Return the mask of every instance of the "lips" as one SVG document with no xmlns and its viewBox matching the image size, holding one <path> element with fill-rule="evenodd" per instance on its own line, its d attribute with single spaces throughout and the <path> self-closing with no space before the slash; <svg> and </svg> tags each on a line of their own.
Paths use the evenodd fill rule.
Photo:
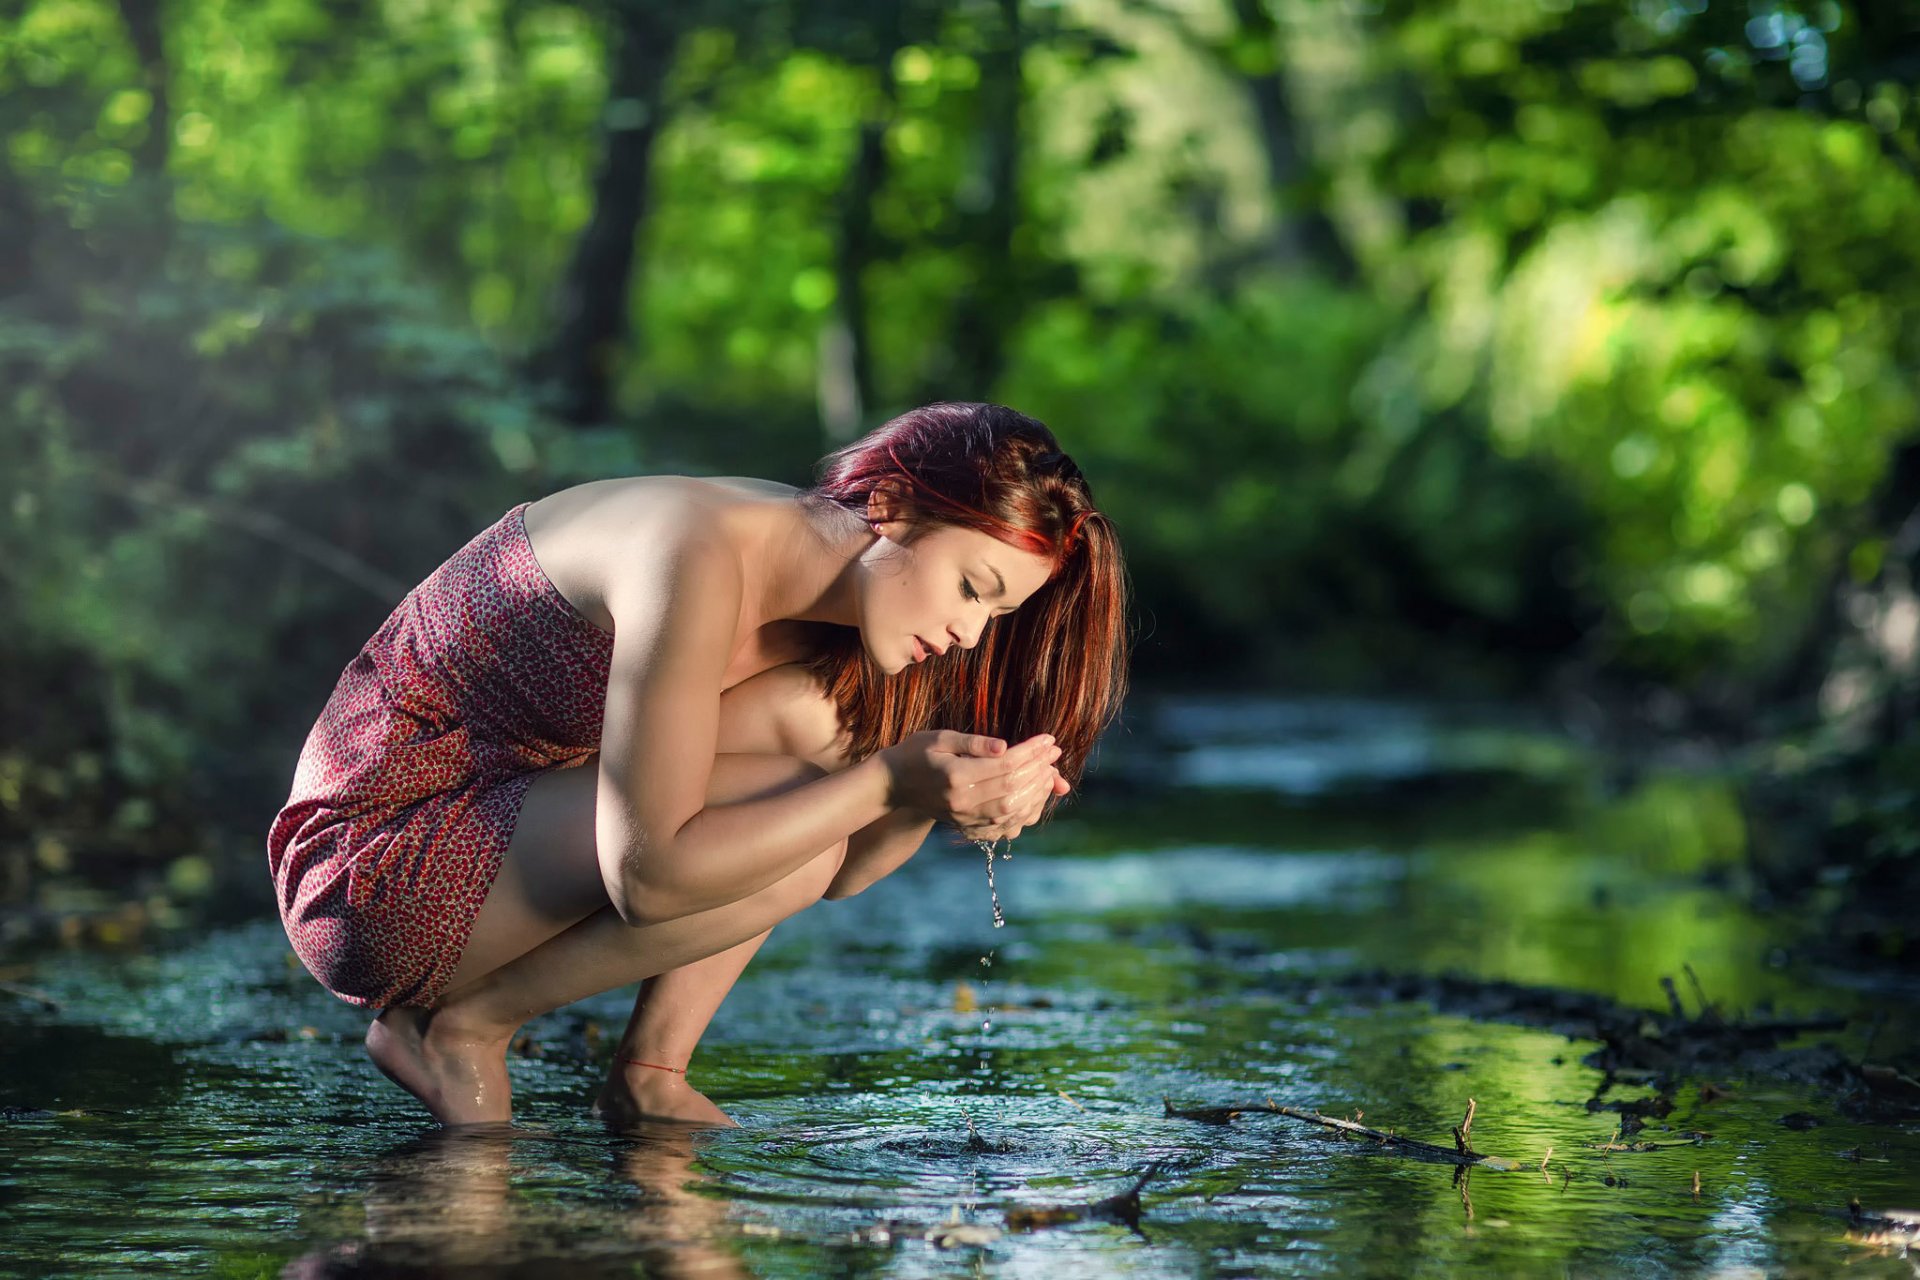
<svg viewBox="0 0 1920 1280">
<path fill-rule="evenodd" d="M 929 651 L 919 637 L 915 636 L 913 640 L 913 660 L 916 664 L 925 660 L 929 655 Z"/>
</svg>

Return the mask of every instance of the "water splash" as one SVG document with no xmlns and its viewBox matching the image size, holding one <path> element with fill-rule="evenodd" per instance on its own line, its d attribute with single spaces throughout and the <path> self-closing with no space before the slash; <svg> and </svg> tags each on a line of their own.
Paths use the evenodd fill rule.
<svg viewBox="0 0 1920 1280">
<path fill-rule="evenodd" d="M 994 875 L 995 850 L 997 842 L 993 840 L 976 839 L 972 842 L 985 854 L 987 879 L 990 896 L 993 924 L 996 929 L 1004 927 L 1006 923 L 1004 913 L 998 898 Z M 1011 858 L 1010 841 L 1009 848 L 1002 856 L 1003 860 Z"/>
</svg>

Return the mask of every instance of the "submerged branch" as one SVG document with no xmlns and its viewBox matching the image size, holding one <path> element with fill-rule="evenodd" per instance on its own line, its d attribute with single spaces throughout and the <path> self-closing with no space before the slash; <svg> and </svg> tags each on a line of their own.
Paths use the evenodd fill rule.
<svg viewBox="0 0 1920 1280">
<path fill-rule="evenodd" d="M 1009 1230 L 1024 1231 L 1088 1220 L 1106 1220 L 1120 1223 L 1139 1233 L 1141 1211 L 1140 1192 L 1157 1173 L 1161 1165 L 1157 1162 L 1148 1167 L 1127 1190 L 1087 1205 L 1017 1207 L 1006 1210 L 1006 1223 Z"/>
<path fill-rule="evenodd" d="M 1473 1115 L 1472 1103 L 1462 1125 L 1455 1128 L 1456 1149 L 1448 1148 L 1372 1128 L 1359 1123 L 1275 1103 L 1270 1099 L 1257 1103 L 1185 1110 L 1177 1108 L 1166 1098 L 1166 1116 L 1224 1125 L 1240 1114 L 1272 1114 L 1333 1130 L 1347 1136 L 1365 1139 L 1401 1154 L 1426 1161 L 1507 1171 L 1519 1169 L 1522 1162 L 1472 1151 L 1466 1140 L 1466 1131 L 1470 1129 Z"/>
</svg>

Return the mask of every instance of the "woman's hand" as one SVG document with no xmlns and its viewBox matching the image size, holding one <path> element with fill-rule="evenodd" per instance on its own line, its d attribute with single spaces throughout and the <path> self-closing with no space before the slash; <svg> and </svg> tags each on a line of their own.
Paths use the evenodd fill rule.
<svg viewBox="0 0 1920 1280">
<path fill-rule="evenodd" d="M 984 803 L 979 807 L 977 823 L 955 822 L 969 840 L 1013 840 L 1026 828 L 1038 823 L 1049 801 L 1056 795 L 1063 796 L 1072 789 L 1054 766 L 1062 750 L 1049 739 L 1046 747 L 1038 753 L 1033 763 L 1015 771 L 1011 778 L 1015 789 L 1001 801 Z"/>
<path fill-rule="evenodd" d="M 1038 819 L 1048 799 L 1069 789 L 1053 767 L 1061 752 L 1050 735 L 1038 735 L 1012 747 L 999 739 L 942 730 L 916 733 L 882 752 L 893 780 L 893 804 L 953 824 L 969 839 L 1009 839 Z"/>
</svg>

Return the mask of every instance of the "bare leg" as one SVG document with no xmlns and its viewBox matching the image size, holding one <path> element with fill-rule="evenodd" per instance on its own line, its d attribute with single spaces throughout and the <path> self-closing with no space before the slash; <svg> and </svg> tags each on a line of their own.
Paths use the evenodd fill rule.
<svg viewBox="0 0 1920 1280">
<path fill-rule="evenodd" d="M 685 1068 L 714 1014 L 750 960 L 769 935 L 765 933 L 699 962 L 645 980 L 594 1110 L 612 1126 L 626 1130 L 641 1121 L 663 1119 L 730 1127 L 734 1122 L 681 1075 L 660 1067 Z"/>
<path fill-rule="evenodd" d="M 818 900 L 839 870 L 846 847 L 841 843 L 773 885 L 726 906 L 642 927 L 627 926 L 606 902 L 590 837 L 581 843 L 579 832 L 590 832 L 594 790 L 591 770 L 569 770 L 541 777 L 530 792 L 503 870 L 485 906 L 449 993 L 433 1010 L 389 1009 L 368 1031 L 368 1049 L 375 1063 L 447 1125 L 509 1120 L 511 1099 L 503 1054 L 515 1030 L 529 1018 L 578 999 L 704 960 L 763 936 L 774 924 Z M 820 774 L 817 768 L 786 757 L 726 755 L 717 758 L 708 799 L 721 804 L 802 784 Z M 715 1009 L 750 954 L 749 949 L 707 997 Z M 466 982 L 466 973 L 494 955 L 519 956 Z M 586 917 L 555 934 L 554 922 L 577 910 Z M 537 886 L 537 898 L 518 891 L 518 886 Z"/>
</svg>

